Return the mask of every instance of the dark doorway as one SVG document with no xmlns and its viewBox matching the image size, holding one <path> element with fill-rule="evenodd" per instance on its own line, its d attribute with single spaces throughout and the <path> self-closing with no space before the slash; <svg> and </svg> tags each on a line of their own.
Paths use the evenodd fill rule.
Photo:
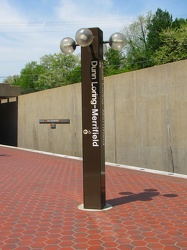
<svg viewBox="0 0 187 250">
<path fill-rule="evenodd" d="M 17 100 L 13 102 L 0 103 L 0 144 L 8 145 L 13 146 L 17 146 L 17 136 L 18 118 L 18 102 Z"/>
</svg>

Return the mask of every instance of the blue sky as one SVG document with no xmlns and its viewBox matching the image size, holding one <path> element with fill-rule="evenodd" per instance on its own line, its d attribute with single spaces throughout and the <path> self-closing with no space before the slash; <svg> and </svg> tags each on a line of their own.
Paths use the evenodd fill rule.
<svg viewBox="0 0 187 250">
<path fill-rule="evenodd" d="M 43 56 L 47 54 L 60 53 L 59 44 L 61 39 L 67 36 L 74 38 L 76 32 L 79 28 L 86 27 L 100 27 L 103 31 L 105 40 L 108 40 L 109 36 L 116 31 L 121 31 L 124 26 L 127 26 L 135 20 L 138 15 L 145 14 L 149 11 L 155 12 L 159 8 L 166 10 L 175 18 L 187 18 L 187 0 L 91 0 L 7 0 L 0 0 L 0 82 L 6 77 L 10 75 L 19 74 L 21 69 L 24 68 L 26 63 L 33 61 L 38 61 Z"/>
</svg>

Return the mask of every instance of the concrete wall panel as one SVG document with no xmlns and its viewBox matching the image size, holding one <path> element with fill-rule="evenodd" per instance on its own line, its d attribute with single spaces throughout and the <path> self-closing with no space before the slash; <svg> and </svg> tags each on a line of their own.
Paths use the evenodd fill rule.
<svg viewBox="0 0 187 250">
<path fill-rule="evenodd" d="M 144 168 L 149 168 L 187 174 L 187 108 L 187 60 L 178 62 L 122 74 L 105 78 L 105 127 L 106 149 L 106 161 L 136 166 Z M 67 86 L 26 95 L 19 97 L 19 122 L 18 145 L 21 147 L 30 148 L 59 153 L 77 156 L 82 156 L 82 146 L 81 83 Z M 70 118 L 70 125 L 57 125 L 57 129 L 51 130 L 49 125 L 42 125 L 38 123 L 40 118 Z"/>
<path fill-rule="evenodd" d="M 82 138 L 81 133 L 82 128 L 81 127 L 81 107 L 80 103 L 81 99 L 80 87 L 80 83 L 63 87 L 30 94 L 24 95 L 19 98 L 19 111 L 18 115 L 19 119 L 19 129 L 18 133 L 19 137 L 18 143 L 20 147 L 22 147 L 52 152 L 67 154 L 76 156 L 80 156 L 82 152 L 81 142 Z M 66 119 L 70 119 L 70 124 L 57 124 L 56 129 L 51 129 L 49 124 L 39 124 L 39 119 Z"/>
</svg>

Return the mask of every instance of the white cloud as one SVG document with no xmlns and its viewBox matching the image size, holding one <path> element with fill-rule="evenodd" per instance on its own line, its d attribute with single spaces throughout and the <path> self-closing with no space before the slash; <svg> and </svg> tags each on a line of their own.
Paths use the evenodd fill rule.
<svg viewBox="0 0 187 250">
<path fill-rule="evenodd" d="M 103 30 L 105 38 L 105 32 L 108 36 L 112 32 L 119 31 L 125 23 L 129 23 L 131 19 L 122 15 L 118 13 L 114 12 L 114 7 L 115 1 L 107 0 L 86 1 L 76 0 L 61 0 L 59 5 L 56 9 L 57 15 L 60 20 L 65 23 L 63 25 L 68 27 L 69 33 L 72 33 L 72 29 L 77 29 L 73 31 L 76 32 L 78 28 L 87 27 L 99 27 Z"/>
<path fill-rule="evenodd" d="M 0 19 L 1 24 L 8 24 L 8 23 L 10 24 L 15 22 L 18 23 L 24 23 L 26 21 L 24 16 L 20 13 L 16 9 L 11 7 L 11 6 L 8 2 L 7 0 L 1 0 L 0 3 L 0 8 L 1 12 Z"/>
<path fill-rule="evenodd" d="M 153 1 L 147 0 L 68 0 L 11 0 L 0 0 L 0 76 L 19 73 L 26 63 L 34 60 L 38 60 L 46 54 L 51 54 L 59 51 L 59 44 L 61 39 L 67 36 L 74 38 L 76 32 L 79 28 L 86 27 L 99 27 L 103 30 L 104 40 L 108 40 L 112 33 L 122 30 L 123 26 L 127 25 L 134 20 L 134 18 L 140 14 L 146 14 L 148 10 L 156 10 L 157 6 L 165 10 L 166 9 L 176 17 L 176 14 L 181 14 L 183 18 L 185 13 L 184 11 L 187 4 L 187 0 L 181 0 L 180 5 L 176 6 L 175 1 L 177 0 L 155 0 Z"/>
<path fill-rule="evenodd" d="M 116 2 L 113 0 L 96 0 L 92 1 L 72 0 L 61 0 L 57 1 L 49 0 L 44 0 L 36 1 L 32 11 L 28 10 L 27 1 L 19 0 L 0 0 L 0 76 L 6 76 L 15 74 L 19 74 L 20 70 L 24 68 L 25 64 L 32 61 L 38 61 L 42 56 L 60 52 L 59 45 L 61 39 L 67 36 L 74 38 L 76 32 L 79 28 L 86 27 L 100 27 L 103 31 L 104 39 L 108 40 L 111 34 L 122 29 L 123 25 L 130 22 L 131 18 L 123 15 L 118 12 L 116 6 Z M 41 6 L 46 8 L 43 13 Z M 80 51 L 78 48 L 75 53 Z M 40 23 L 37 19 L 42 20 Z"/>
<path fill-rule="evenodd" d="M 15 6 L 11 5 L 7 0 L 1 0 L 0 3 L 0 67 L 0 83 L 2 80 L 2 76 L 6 76 L 15 74 L 19 74 L 20 70 L 24 67 L 26 63 L 33 61 L 38 61 L 41 56 L 52 53 L 59 52 L 59 48 L 60 38 L 56 39 L 55 34 L 53 37 L 53 33 L 49 33 L 45 32 L 46 30 L 45 23 L 40 23 L 38 26 L 38 23 L 31 21 L 27 19 L 26 15 Z"/>
</svg>

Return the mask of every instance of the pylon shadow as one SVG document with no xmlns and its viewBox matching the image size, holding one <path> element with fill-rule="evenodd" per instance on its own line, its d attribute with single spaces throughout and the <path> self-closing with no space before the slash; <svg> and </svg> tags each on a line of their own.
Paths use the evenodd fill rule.
<svg viewBox="0 0 187 250">
<path fill-rule="evenodd" d="M 159 196 L 160 194 L 157 189 L 145 189 L 143 192 L 135 194 L 131 192 L 121 192 L 118 194 L 123 195 L 123 196 L 116 198 L 108 200 L 107 199 L 107 203 L 108 203 L 113 206 L 116 206 L 132 202 L 139 201 L 145 202 L 153 200 L 153 197 Z M 179 195 L 173 194 L 165 194 L 164 197 L 173 198 L 171 197 L 176 197 Z"/>
</svg>

